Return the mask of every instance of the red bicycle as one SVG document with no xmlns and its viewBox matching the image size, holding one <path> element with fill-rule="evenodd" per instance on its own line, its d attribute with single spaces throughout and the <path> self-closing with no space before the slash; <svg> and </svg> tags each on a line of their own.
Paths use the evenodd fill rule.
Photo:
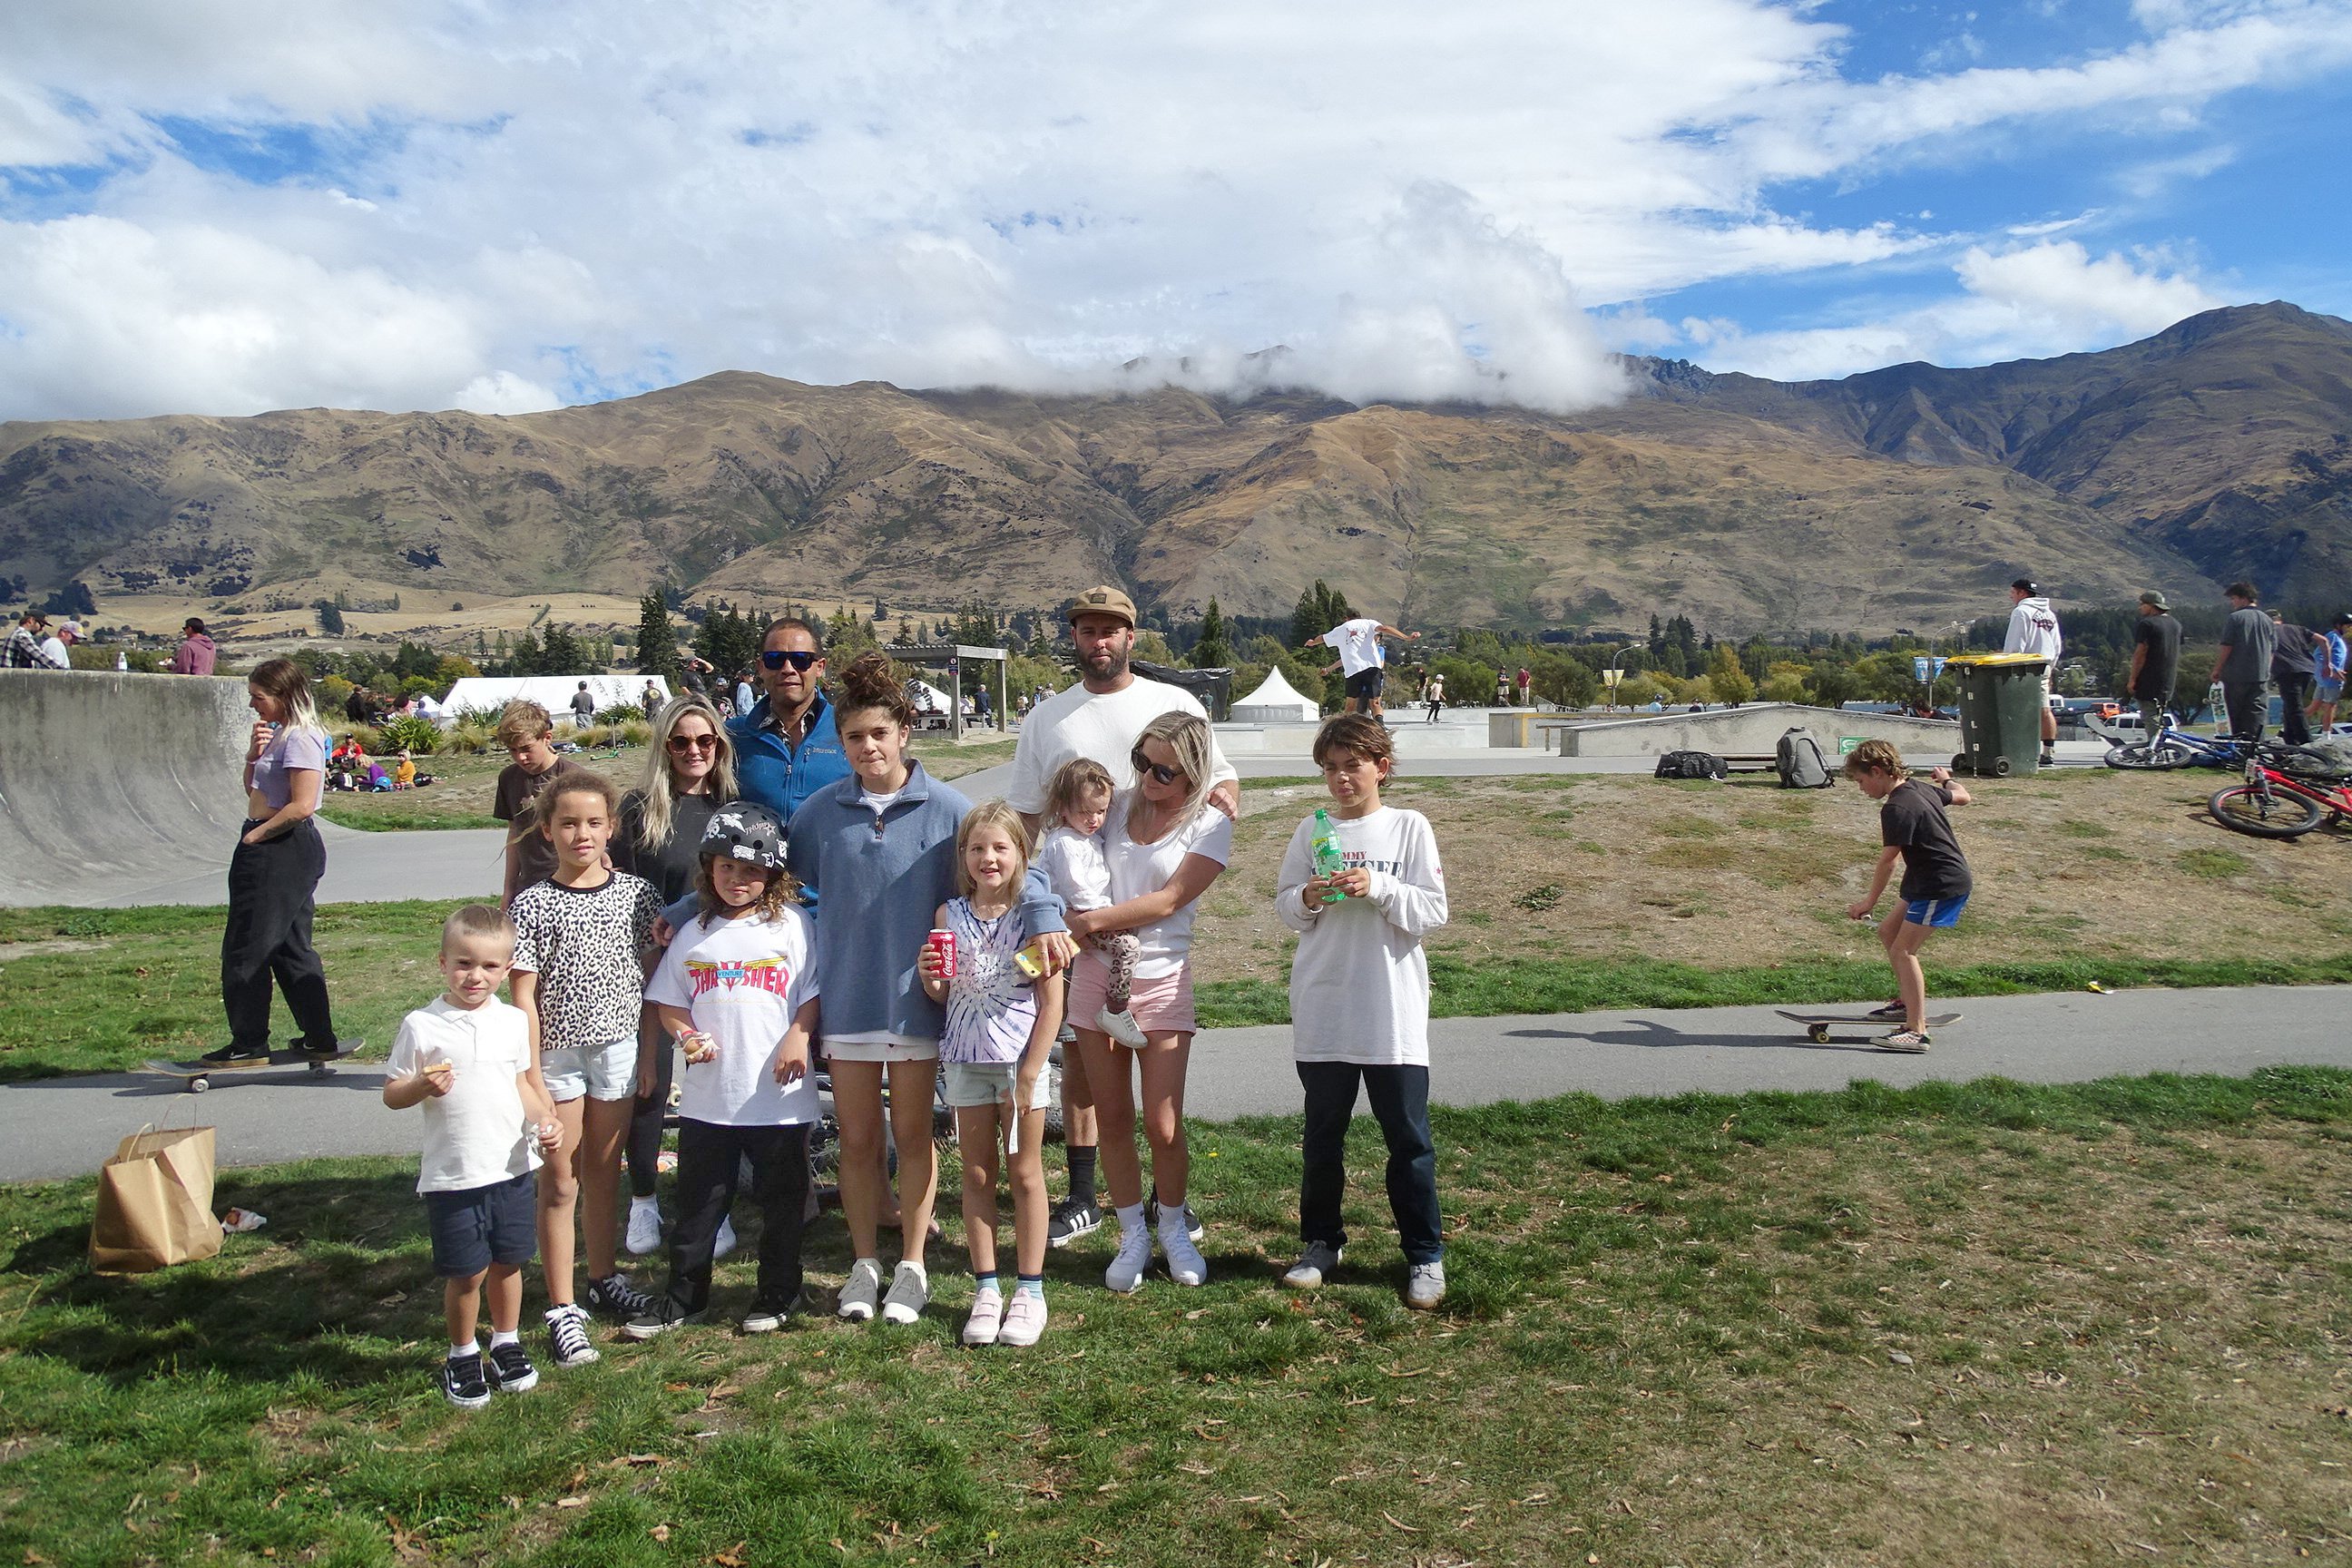
<svg viewBox="0 0 2352 1568">
<path fill-rule="evenodd" d="M 2307 833 L 2331 817 L 2338 821 L 2352 820 L 2352 780 L 2315 781 L 2280 772 L 2250 755 L 2244 765 L 2244 782 L 2216 793 L 2209 801 L 2209 811 L 2222 826 L 2252 836 L 2284 839 Z"/>
</svg>

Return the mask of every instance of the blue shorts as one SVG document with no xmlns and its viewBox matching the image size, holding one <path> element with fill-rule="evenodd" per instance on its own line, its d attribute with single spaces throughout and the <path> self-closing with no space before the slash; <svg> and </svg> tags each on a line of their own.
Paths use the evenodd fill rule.
<svg viewBox="0 0 2352 1568">
<path fill-rule="evenodd" d="M 1931 928 L 1950 928 L 1956 926 L 1969 899 L 1969 895 L 1964 894 L 1953 898 L 1912 900 L 1906 902 L 1905 919 L 1906 923 L 1921 925 Z"/>
<path fill-rule="evenodd" d="M 518 1267 L 530 1262 L 537 1249 L 535 1176 L 528 1173 L 482 1188 L 425 1193 L 436 1274 L 446 1279 L 468 1279 L 484 1271 L 492 1263 Z"/>
</svg>

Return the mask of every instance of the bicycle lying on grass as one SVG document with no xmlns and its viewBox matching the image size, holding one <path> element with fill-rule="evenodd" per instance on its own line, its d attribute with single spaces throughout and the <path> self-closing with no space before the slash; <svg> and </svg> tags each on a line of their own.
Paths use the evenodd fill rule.
<svg viewBox="0 0 2352 1568">
<path fill-rule="evenodd" d="M 2231 736 L 2206 737 L 2177 728 L 2168 713 L 2156 734 L 2146 741 L 2129 741 L 2113 733 L 2093 728 L 2093 732 L 2115 742 L 2104 760 L 2109 768 L 2136 771 L 2162 771 L 2200 766 L 2237 770 L 2256 760 L 2306 779 L 2332 779 L 2347 772 L 2344 757 L 2310 745 L 2291 745 L 2275 738 L 2247 742 Z"/>
<path fill-rule="evenodd" d="M 2339 822 L 2352 820 L 2352 783 L 2340 778 L 2322 781 L 2302 776 L 2267 765 L 2257 755 L 2244 763 L 2244 782 L 2215 793 L 2209 801 L 2209 812 L 2222 826 L 2248 835 L 2269 838 L 2291 838 L 2308 832 L 2331 817 Z"/>
</svg>

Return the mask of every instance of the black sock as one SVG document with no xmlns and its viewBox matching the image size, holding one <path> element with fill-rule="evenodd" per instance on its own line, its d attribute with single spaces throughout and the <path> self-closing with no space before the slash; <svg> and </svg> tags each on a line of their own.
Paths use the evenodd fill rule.
<svg viewBox="0 0 2352 1568">
<path fill-rule="evenodd" d="M 1092 1205 L 1097 1203 L 1096 1182 L 1097 1147 L 1092 1145 L 1066 1145 L 1070 1198 Z"/>
</svg>

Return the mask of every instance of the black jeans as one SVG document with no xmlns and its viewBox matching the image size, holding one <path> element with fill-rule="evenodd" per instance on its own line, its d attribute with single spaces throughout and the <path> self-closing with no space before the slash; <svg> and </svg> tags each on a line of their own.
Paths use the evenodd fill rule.
<svg viewBox="0 0 2352 1568">
<path fill-rule="evenodd" d="M 625 1154 L 632 1195 L 640 1199 L 656 1196 L 660 1150 L 668 1110 L 668 1100 L 674 1082 L 676 1047 L 649 1005 L 641 1023 L 641 1043 L 647 1030 L 655 1036 L 656 1084 L 652 1095 L 635 1099 L 631 1125 L 625 1142 Z"/>
<path fill-rule="evenodd" d="M 689 1120 L 681 1121 L 677 1192 L 677 1216 L 671 1238 L 668 1301 L 681 1313 L 701 1312 L 708 1303 L 717 1232 L 736 1196 L 741 1163 L 748 1158 L 754 1175 L 754 1196 L 761 1213 L 755 1300 L 761 1307 L 791 1308 L 803 1287 L 802 1238 L 809 1177 L 807 1125 L 737 1127 Z"/>
<path fill-rule="evenodd" d="M 2315 676 L 2307 673 L 2276 674 L 2274 679 L 2282 708 L 2283 736 L 2287 744 L 2299 745 L 2311 742 L 2312 734 L 2305 710 L 2312 697 L 2315 685 Z"/>
<path fill-rule="evenodd" d="M 1324 1241 L 1337 1248 L 1346 1243 L 1340 1206 L 1345 1183 L 1345 1142 L 1360 1083 L 1389 1148 L 1385 1186 L 1406 1259 L 1415 1265 L 1443 1258 L 1442 1220 L 1434 1179 L 1434 1157 L 1427 1110 L 1429 1071 L 1425 1066 L 1368 1066 L 1340 1062 L 1299 1062 L 1296 1067 L 1306 1094 L 1301 1199 L 1301 1238 L 1305 1242 Z"/>
<path fill-rule="evenodd" d="M 330 1051 L 337 1043 L 323 968 L 311 942 L 314 892 L 325 867 L 325 847 L 314 824 L 307 818 L 287 833 L 256 845 L 238 842 L 228 869 L 229 909 L 222 945 L 222 994 L 234 1047 L 260 1052 L 268 1049 L 273 981 L 285 995 L 303 1047 Z"/>
<path fill-rule="evenodd" d="M 2225 709 L 2231 736 L 2243 740 L 2254 740 L 2262 737 L 2267 718 L 2267 685 L 2262 681 L 2242 682 L 2226 680 L 2222 684 Z"/>
</svg>

